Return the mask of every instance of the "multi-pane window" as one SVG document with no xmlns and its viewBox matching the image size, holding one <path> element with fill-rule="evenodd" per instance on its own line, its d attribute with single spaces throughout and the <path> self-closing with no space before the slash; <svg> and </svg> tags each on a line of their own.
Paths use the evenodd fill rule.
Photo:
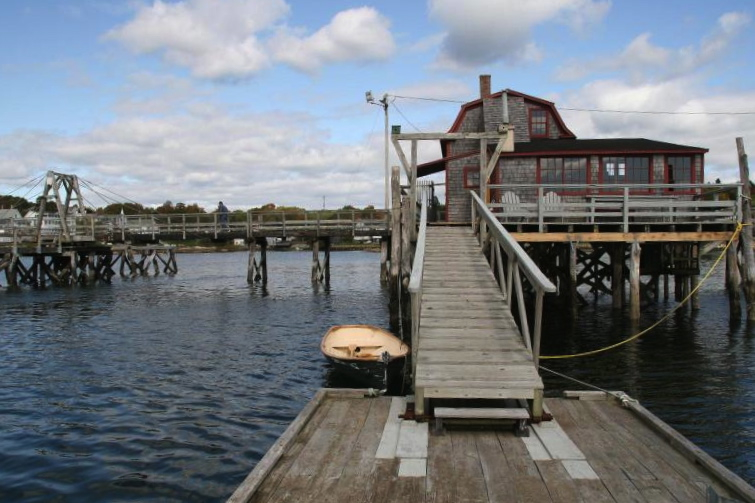
<svg viewBox="0 0 755 503">
<path fill-rule="evenodd" d="M 463 169 L 464 178 L 463 183 L 465 188 L 480 188 L 480 171 L 478 167 L 468 167 Z"/>
<path fill-rule="evenodd" d="M 667 182 L 671 184 L 676 183 L 693 183 L 692 158 L 688 156 L 669 156 L 667 159 Z"/>
<path fill-rule="evenodd" d="M 609 184 L 645 184 L 650 183 L 650 159 L 647 157 L 602 157 L 602 183 Z"/>
<path fill-rule="evenodd" d="M 540 183 L 545 184 L 585 184 L 587 181 L 587 159 L 578 157 L 565 158 L 555 157 L 539 158 L 539 163 Z"/>
<path fill-rule="evenodd" d="M 547 113 L 545 110 L 535 109 L 530 109 L 530 137 L 543 137 L 547 136 Z"/>
</svg>

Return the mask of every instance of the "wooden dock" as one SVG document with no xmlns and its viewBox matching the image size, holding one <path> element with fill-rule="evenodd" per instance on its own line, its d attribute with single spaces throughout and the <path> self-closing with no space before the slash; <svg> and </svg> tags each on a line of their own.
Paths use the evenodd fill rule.
<svg viewBox="0 0 755 503">
<path fill-rule="evenodd" d="M 428 431 L 428 424 L 400 418 L 407 400 L 402 397 L 365 398 L 363 390 L 322 390 L 316 395 L 228 500 L 232 503 L 299 502 L 503 502 L 696 502 L 729 501 L 755 502 L 755 490 L 635 402 L 616 399 L 613 395 L 575 394 L 583 399 L 547 398 L 544 403 L 555 419 L 533 426 L 530 437 L 516 437 L 510 428 L 475 428 L 449 425 L 441 435 Z"/>
<path fill-rule="evenodd" d="M 424 413 L 424 399 L 525 399 L 533 401 L 532 416 L 541 417 L 543 385 L 532 356 L 532 349 L 528 348 L 514 320 L 505 295 L 498 284 L 471 227 L 428 227 L 426 235 L 420 323 L 414 384 L 418 413 Z"/>
</svg>

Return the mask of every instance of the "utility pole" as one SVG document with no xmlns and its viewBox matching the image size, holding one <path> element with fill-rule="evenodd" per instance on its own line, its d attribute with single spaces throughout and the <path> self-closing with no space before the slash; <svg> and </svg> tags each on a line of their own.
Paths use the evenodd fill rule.
<svg viewBox="0 0 755 503">
<path fill-rule="evenodd" d="M 386 92 L 381 100 L 375 100 L 371 91 L 367 91 L 365 95 L 367 103 L 381 106 L 384 110 L 384 189 L 385 199 L 384 201 L 385 209 L 389 209 L 390 199 L 390 184 L 389 179 L 390 175 L 389 166 L 389 124 L 388 101 L 389 96 Z"/>
</svg>

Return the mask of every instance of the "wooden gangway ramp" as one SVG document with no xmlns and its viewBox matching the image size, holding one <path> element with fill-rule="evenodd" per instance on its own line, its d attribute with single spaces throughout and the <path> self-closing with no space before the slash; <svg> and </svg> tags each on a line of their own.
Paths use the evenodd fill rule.
<svg viewBox="0 0 755 503">
<path fill-rule="evenodd" d="M 506 295 L 499 286 L 471 227 L 428 227 L 426 232 L 421 311 L 414 383 L 417 413 L 425 413 L 425 400 L 438 399 L 468 399 L 479 403 L 479 399 L 531 399 L 533 416 L 540 417 L 542 413 L 543 382 L 534 363 L 531 349 L 527 347 L 509 307 Z M 435 411 L 436 417 L 445 413 L 452 417 L 464 416 L 475 417 L 482 413 L 467 407 L 454 411 L 445 408 Z M 521 411 L 501 409 L 497 409 L 498 416 L 517 419 Z"/>
</svg>

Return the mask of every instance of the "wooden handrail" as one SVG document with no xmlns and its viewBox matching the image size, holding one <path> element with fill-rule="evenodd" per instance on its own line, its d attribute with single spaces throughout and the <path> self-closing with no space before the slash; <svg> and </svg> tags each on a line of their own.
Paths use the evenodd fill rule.
<svg viewBox="0 0 755 503">
<path fill-rule="evenodd" d="M 470 190 L 472 202 L 472 214 L 473 224 L 480 233 L 480 243 L 484 245 L 489 237 L 491 238 L 491 267 L 498 270 L 499 282 L 502 291 L 506 293 L 507 306 L 510 310 L 512 290 L 516 293 L 519 310 L 520 328 L 525 346 L 532 350 L 533 358 L 536 368 L 539 360 L 542 320 L 543 298 L 544 293 L 551 293 L 556 291 L 556 286 L 546 277 L 520 245 L 503 227 L 496 217 L 476 193 Z M 536 296 L 534 320 L 534 328 L 531 342 L 520 272 L 523 273 L 534 290 Z M 507 255 L 507 273 L 504 277 L 501 273 L 503 269 L 501 250 Z"/>
<path fill-rule="evenodd" d="M 419 331 L 422 300 L 422 290 L 427 221 L 427 204 L 425 199 L 423 198 L 421 203 L 419 225 L 412 268 L 408 288 L 410 296 L 411 310 L 411 340 L 412 362 L 412 376 L 416 375 L 416 369 L 417 353 L 419 345 Z"/>
</svg>

